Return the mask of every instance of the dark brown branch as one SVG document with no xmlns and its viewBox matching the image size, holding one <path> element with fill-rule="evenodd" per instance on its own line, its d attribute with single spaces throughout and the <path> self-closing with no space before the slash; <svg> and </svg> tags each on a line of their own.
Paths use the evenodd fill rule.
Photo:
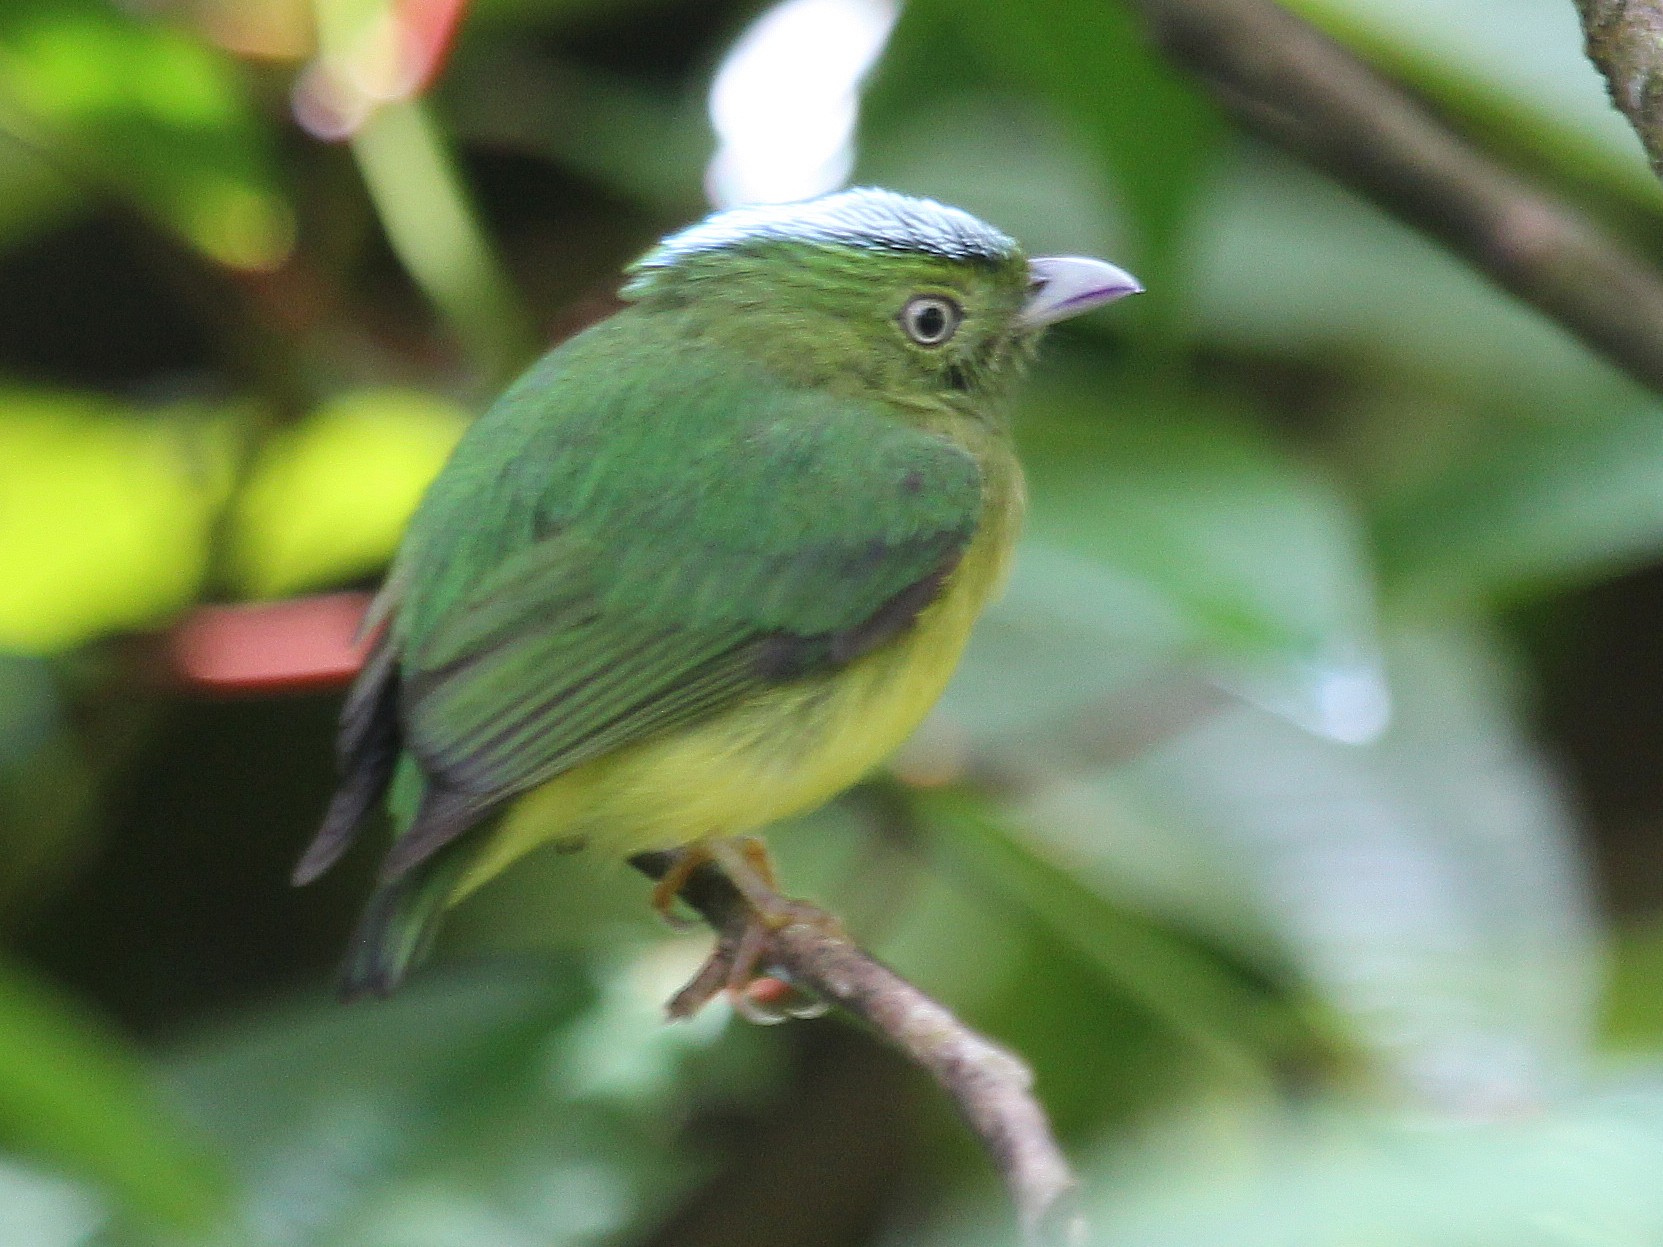
<svg viewBox="0 0 1663 1247">
<path fill-rule="evenodd" d="M 1131 0 L 1176 62 L 1198 75 L 1222 105 L 1247 128 L 1359 191 L 1413 227 L 1435 238 L 1508 291 L 1535 306 L 1642 383 L 1663 393 L 1663 279 L 1643 260 L 1570 209 L 1464 141 L 1404 92 L 1321 32 L 1268 0 Z"/>
<path fill-rule="evenodd" d="M 793 981 L 869 1025 L 914 1063 L 925 1069 L 952 1098 L 989 1153 L 1016 1206 L 1025 1241 L 1035 1247 L 1078 1247 L 1085 1242 L 1085 1224 L 1074 1203 L 1076 1180 L 1053 1135 L 1047 1116 L 1031 1093 L 1032 1073 L 1018 1057 L 967 1027 L 947 1009 L 842 936 L 822 926 L 801 921 L 774 933 L 762 964 L 781 968 Z M 735 887 L 715 867 L 705 866 L 694 874 L 680 896 L 706 919 L 721 940 L 735 946 L 750 923 L 752 912 Z M 655 852 L 630 859 L 635 867 L 656 880 L 668 871 L 673 857 Z"/>
<path fill-rule="evenodd" d="M 1655 0 L 1577 0 L 1586 40 L 1587 53 L 1604 75 L 1613 104 L 1626 116 L 1644 145 L 1654 170 L 1663 178 L 1663 6 Z"/>
</svg>

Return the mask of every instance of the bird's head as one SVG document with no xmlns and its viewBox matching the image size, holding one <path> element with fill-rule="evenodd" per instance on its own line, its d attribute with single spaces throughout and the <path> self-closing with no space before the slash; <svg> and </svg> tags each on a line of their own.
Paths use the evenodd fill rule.
<svg viewBox="0 0 1663 1247">
<path fill-rule="evenodd" d="M 1020 372 L 1040 332 L 1049 324 L 1143 289 L 1131 275 L 1103 261 L 1076 257 L 1027 258 L 1012 238 L 959 209 L 878 189 L 860 188 L 796 204 L 746 207 L 720 212 L 666 239 L 634 265 L 623 294 L 649 310 L 670 310 L 685 318 L 691 331 L 748 354 L 794 380 L 862 396 L 880 395 L 892 401 L 985 409 Z"/>
</svg>

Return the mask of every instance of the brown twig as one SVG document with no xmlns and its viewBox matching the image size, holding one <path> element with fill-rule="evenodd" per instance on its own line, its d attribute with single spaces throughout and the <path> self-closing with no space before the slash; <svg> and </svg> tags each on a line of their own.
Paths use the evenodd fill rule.
<svg viewBox="0 0 1663 1247">
<path fill-rule="evenodd" d="M 1053 1135 L 1045 1113 L 1031 1093 L 1032 1073 L 1018 1057 L 967 1027 L 947 1009 L 842 936 L 822 926 L 800 921 L 773 933 L 763 964 L 779 967 L 799 985 L 865 1022 L 928 1074 L 949 1094 L 985 1147 L 1015 1203 L 1026 1242 L 1036 1247 L 1080 1247 L 1087 1232 L 1074 1200 L 1076 1180 Z M 708 921 L 720 940 L 735 944 L 751 924 L 752 912 L 736 888 L 713 866 L 697 870 L 679 895 Z M 669 871 L 674 855 L 650 852 L 631 859 L 632 865 L 655 880 Z"/>
<path fill-rule="evenodd" d="M 1613 104 L 1627 117 L 1648 153 L 1653 169 L 1663 178 L 1663 6 L 1655 0 L 1577 0 L 1586 40 L 1587 53 L 1605 77 Z"/>
<path fill-rule="evenodd" d="M 1465 141 L 1404 92 L 1323 33 L 1268 0 L 1130 0 L 1177 63 L 1194 72 L 1244 127 L 1325 171 L 1451 249 L 1508 291 L 1535 306 L 1648 387 L 1663 393 L 1663 279 L 1643 260 L 1567 207 Z"/>
</svg>

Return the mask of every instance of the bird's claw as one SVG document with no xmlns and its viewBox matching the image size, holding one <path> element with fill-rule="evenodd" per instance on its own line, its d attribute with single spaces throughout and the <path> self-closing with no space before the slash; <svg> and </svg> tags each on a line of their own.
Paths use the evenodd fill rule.
<svg viewBox="0 0 1663 1247">
<path fill-rule="evenodd" d="M 767 971 L 775 935 L 793 925 L 807 925 L 836 938 L 847 938 L 840 921 L 822 908 L 778 894 L 772 863 L 763 842 L 753 836 L 734 839 L 710 838 L 683 848 L 653 889 L 653 906 L 666 921 L 679 928 L 691 925 L 673 914 L 672 906 L 696 871 L 714 864 L 742 895 L 751 913 L 738 934 L 719 933 L 716 947 L 690 981 L 671 998 L 666 1010 L 673 1021 L 690 1018 L 719 993 L 727 992 L 737 1012 L 753 1022 L 772 1024 L 792 1018 L 818 1017 L 828 1007 L 777 969 Z"/>
<path fill-rule="evenodd" d="M 796 983 L 779 967 L 762 968 L 773 932 L 760 920 L 753 920 L 737 940 L 721 937 L 716 947 L 689 982 L 671 998 L 666 1010 L 671 1020 L 685 1020 L 697 1014 L 712 998 L 725 993 L 737 1014 L 758 1025 L 771 1025 L 794 1019 L 809 1019 L 823 1015 L 830 1006 Z"/>
</svg>

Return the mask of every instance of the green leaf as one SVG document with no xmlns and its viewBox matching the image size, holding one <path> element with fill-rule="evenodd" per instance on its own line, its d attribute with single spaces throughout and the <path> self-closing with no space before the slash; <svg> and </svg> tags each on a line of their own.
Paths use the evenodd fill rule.
<svg viewBox="0 0 1663 1247">
<path fill-rule="evenodd" d="M 0 653 L 0 858 L 7 866 L 0 874 L 0 918 L 39 904 L 52 891 L 51 883 L 64 873 L 89 828 L 99 780 L 68 736 L 64 703 L 44 661 Z"/>
<path fill-rule="evenodd" d="M 1663 1159 L 1663 1075 L 1650 1063 L 1622 1077 L 1607 1076 L 1536 1111 L 1477 1119 L 1395 1114 L 1350 1099 L 1324 1098 L 1303 1106 L 1192 1098 L 1128 1135 L 1108 1140 L 1082 1164 L 1082 1199 L 1092 1247 L 1642 1247 L 1663 1238 L 1663 1189 L 1654 1178 Z M 967 1207 L 910 1240 L 924 1247 L 992 1247 L 1009 1241 L 989 1207 Z"/>
<path fill-rule="evenodd" d="M 673 221 L 691 220 L 708 210 L 702 182 L 711 151 L 710 125 L 701 101 L 662 97 L 625 77 L 568 59 L 556 59 L 530 47 L 519 35 L 482 49 L 478 40 L 462 46 L 441 87 L 448 120 L 462 140 L 521 152 L 553 163 Z M 560 257 L 561 264 L 598 264 L 604 257 L 585 254 Z M 591 275 L 584 269 L 580 280 L 612 280 L 613 270 Z"/>
<path fill-rule="evenodd" d="M 1158 589 L 1103 563 L 1061 548 L 1039 537 L 1028 537 L 1018 548 L 1015 568 L 1003 595 L 985 611 L 941 704 L 939 718 L 930 720 L 915 747 L 930 747 L 930 727 L 945 721 L 948 736 L 966 735 L 970 741 L 992 747 L 1068 720 L 1073 715 L 1118 698 L 1136 700 L 1136 686 L 1191 658 L 1199 647 L 1198 628 L 1178 604 Z"/>
<path fill-rule="evenodd" d="M 274 434 L 263 446 L 238 499 L 232 538 L 234 573 L 237 583 L 255 596 L 279 596 L 368 574 L 385 565 L 424 489 L 442 465 L 467 422 L 461 409 L 446 400 L 417 391 L 373 390 L 342 395 L 293 428 Z"/>
<path fill-rule="evenodd" d="M 1228 350 L 1309 361 L 1327 373 L 1357 378 L 1365 398 L 1405 388 L 1411 410 L 1391 414 L 1403 437 L 1420 441 L 1430 435 L 1411 407 L 1453 391 L 1469 408 L 1546 411 L 1565 403 L 1585 406 L 1592 401 L 1635 401 L 1644 392 L 1549 319 L 1497 288 L 1457 258 L 1351 193 L 1284 157 L 1254 149 L 1244 152 L 1210 183 L 1197 228 L 1193 262 L 1194 306 L 1202 337 Z"/>
<path fill-rule="evenodd" d="M 596 974 L 570 961 L 547 973 L 426 974 L 390 1001 L 347 1007 L 331 1001 L 296 1002 L 238 1019 L 180 1049 L 170 1062 L 177 1088 L 203 1128 L 218 1141 L 244 1189 L 243 1224 L 226 1247 L 349 1247 L 443 1243 L 450 1247 L 577 1247 L 640 1231 L 680 1193 L 698 1167 L 685 1151 L 665 1146 L 663 1138 L 698 1095 L 727 1096 L 700 1072 L 704 1048 L 723 1030 L 720 1010 L 692 1028 L 666 1029 L 656 1015 L 658 981 L 639 959 L 617 958 Z"/>
<path fill-rule="evenodd" d="M 1241 1116 L 1229 1121 L 1203 1111 L 1176 1118 L 1139 1153 L 1108 1158 L 1087 1181 L 1095 1247 L 1608 1247 L 1654 1243 L 1663 1237 L 1663 1187 L 1655 1179 L 1663 1160 L 1663 1094 L 1654 1068 L 1557 1102 L 1543 1111 L 1479 1122 L 1395 1118 L 1342 1102 Z"/>
<path fill-rule="evenodd" d="M 1384 568 L 1399 596 L 1418 601 L 1464 602 L 1555 593 L 1657 559 L 1663 545 L 1663 413 L 1651 406 L 1497 422 L 1486 437 L 1451 456 L 1440 472 L 1379 504 L 1376 527 Z"/>
<path fill-rule="evenodd" d="M 1312 465 L 1304 464 L 1240 419 L 1202 398 L 1133 391 L 1087 405 L 1085 387 L 1077 377 L 1074 386 L 1049 385 L 1034 395 L 1030 405 L 1044 415 L 1023 429 L 1022 450 L 1030 481 L 1030 531 L 1041 540 L 1100 562 L 1170 601 L 1204 642 L 1222 654 L 1254 654 L 1278 650 L 1309 656 L 1364 641 L 1371 622 L 1371 595 L 1356 524 L 1340 494 Z"/>
<path fill-rule="evenodd" d="M 204 575 L 210 524 L 229 482 L 231 426 L 188 408 L 139 413 L 89 395 L 0 390 L 0 505 L 9 519 L 0 529 L 0 648 L 39 653 L 62 649 L 108 631 L 154 624 L 192 600 Z"/>
<path fill-rule="evenodd" d="M 25 241 L 52 225 L 84 208 L 73 188 L 40 152 L 7 136 L 0 111 L 0 250 Z"/>
<path fill-rule="evenodd" d="M 1091 723 L 1082 715 L 1069 753 L 1055 738 L 1021 740 L 988 757 L 988 769 L 1018 786 L 1008 823 L 1033 840 L 1035 855 L 1066 864 L 1087 888 L 1212 936 L 1265 966 L 1302 978 L 1375 1057 L 1385 1082 L 1438 1105 L 1481 1108 L 1539 1098 L 1580 1066 L 1590 1042 L 1598 937 L 1567 810 L 1545 768 L 1525 744 L 1509 706 L 1505 667 L 1482 635 L 1425 629 L 1394 635 L 1386 653 L 1397 709 L 1391 728 L 1372 746 L 1322 740 L 1247 705 L 1222 709 L 1148 742 L 1131 758 L 1102 757 L 1093 769 Z"/>
<path fill-rule="evenodd" d="M 1047 653 L 1020 654 L 1006 644 L 982 658 L 976 646 L 1025 629 L 1021 614 L 1037 614 L 1030 632 L 1058 625 L 1081 642 L 1080 658 L 1097 649 L 1086 670 L 1104 671 L 1118 653 L 1141 652 L 1141 664 L 1181 659 L 1235 683 L 1314 731 L 1361 739 L 1377 726 L 1384 697 L 1374 665 L 1374 596 L 1357 524 L 1341 494 L 1319 471 L 1265 436 L 1212 396 L 1135 386 L 1113 373 L 1053 369 L 1053 381 L 1033 389 L 1018 436 L 1029 477 L 1028 535 L 1007 600 L 992 611 L 970 654 L 971 679 L 994 662 L 1004 663 L 1009 679 L 1064 693 L 1098 682 L 1098 676 L 1040 679 Z M 1375 698 L 1334 695 L 1342 685 Z"/>
<path fill-rule="evenodd" d="M 6 1143 L 81 1178 L 142 1220 L 179 1229 L 200 1229 L 212 1223 L 224 1209 L 226 1193 L 223 1176 L 203 1145 L 165 1108 L 145 1072 L 115 1037 L 72 1005 L 15 968 L 0 964 L 0 1135 Z"/>
<path fill-rule="evenodd" d="M 469 18 L 480 22 L 523 25 L 573 22 L 601 13 L 612 16 L 646 4 L 649 0 L 470 0 Z"/>
<path fill-rule="evenodd" d="M 934 833 L 934 852 L 969 869 L 980 885 L 1033 917 L 1055 938 L 1137 1003 L 1172 1034 L 1189 1044 L 1235 1080 L 1262 1083 L 1268 1076 L 1262 1053 L 1254 1050 L 1267 1038 L 1261 1000 L 1196 950 L 1144 918 L 1113 905 L 1071 876 L 1067 862 L 1046 856 L 1037 841 L 1013 832 L 990 804 L 961 793 L 922 790 L 909 796 L 909 802 Z"/>
<path fill-rule="evenodd" d="M 242 268 L 265 269 L 279 265 L 293 244 L 293 216 L 277 191 L 266 136 L 249 106 L 235 64 L 210 46 L 153 20 L 144 20 L 98 0 L 8 0 L 0 9 L 0 123 L 101 189 L 113 188 L 221 263 Z"/>
<path fill-rule="evenodd" d="M 1611 960 L 1608 989 L 1605 994 L 1605 1032 L 1614 1047 L 1631 1052 L 1653 1052 L 1663 1047 L 1663 997 L 1658 990 L 1658 984 L 1663 982 L 1663 925 L 1653 917 L 1620 926 L 1611 942 Z"/>
</svg>

